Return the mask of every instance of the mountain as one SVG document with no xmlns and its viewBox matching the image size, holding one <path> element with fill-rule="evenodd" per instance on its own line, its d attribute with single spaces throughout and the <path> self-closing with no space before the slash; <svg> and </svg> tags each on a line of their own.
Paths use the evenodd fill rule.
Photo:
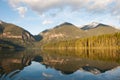
<svg viewBox="0 0 120 80">
<path fill-rule="evenodd" d="M 109 25 L 102 24 L 102 23 L 93 22 L 90 24 L 86 25 L 81 28 L 83 30 L 86 32 L 87 36 L 93 36 L 105 34 L 109 34 L 113 33 L 120 32 L 120 30 L 113 27 Z"/>
<path fill-rule="evenodd" d="M 93 22 L 90 24 L 86 25 L 81 28 L 78 27 L 70 23 L 66 22 L 57 26 L 52 29 L 48 29 L 44 31 L 39 34 L 40 35 L 42 36 L 42 41 L 40 42 L 46 42 L 61 41 L 74 39 L 79 38 L 81 38 L 95 36 L 105 34 L 109 34 L 113 33 L 120 32 L 120 30 L 108 25 L 106 25 L 101 23 Z"/>
<path fill-rule="evenodd" d="M 51 41 L 54 41 L 65 40 L 77 38 L 86 36 L 85 35 L 85 32 L 74 25 L 70 23 L 66 22 L 57 26 L 52 29 L 46 30 L 40 33 L 41 37 L 42 35 L 43 37 L 42 41 L 49 41 L 47 42 Z"/>
<path fill-rule="evenodd" d="M 35 40 L 34 36 L 31 34 L 26 30 L 16 25 L 9 23 L 5 23 L 7 22 L 0 21 L 0 39 L 4 41 L 5 42 L 10 42 L 17 45 L 24 46 L 28 45 L 29 44 L 33 44 L 31 43 L 35 41 Z"/>
<path fill-rule="evenodd" d="M 86 30 L 95 28 L 100 24 L 96 22 L 92 22 L 91 24 L 85 25 L 80 29 Z"/>
<path fill-rule="evenodd" d="M 84 30 L 88 30 L 93 29 L 100 27 L 113 27 L 111 26 L 100 23 L 96 22 L 93 22 L 87 25 L 85 25 L 80 29 Z"/>
</svg>

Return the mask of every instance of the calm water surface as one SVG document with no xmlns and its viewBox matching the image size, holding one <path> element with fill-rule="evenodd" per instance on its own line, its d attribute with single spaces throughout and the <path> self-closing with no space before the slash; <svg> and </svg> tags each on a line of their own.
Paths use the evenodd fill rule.
<svg viewBox="0 0 120 80">
<path fill-rule="evenodd" d="M 45 51 L 38 50 L 34 50 L 16 51 L 10 51 L 3 50 L 5 51 L 0 51 L 0 80 L 120 80 L 120 51 L 118 50 L 76 50 L 43 50 Z"/>
</svg>

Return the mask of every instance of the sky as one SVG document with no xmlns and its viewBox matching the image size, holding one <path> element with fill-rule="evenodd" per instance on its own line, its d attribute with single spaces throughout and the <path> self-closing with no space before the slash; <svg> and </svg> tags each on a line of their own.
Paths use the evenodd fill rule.
<svg viewBox="0 0 120 80">
<path fill-rule="evenodd" d="M 117 28 L 120 28 L 120 0 L 0 0 L 0 20 L 10 23 L 11 23 L 15 24 L 27 30 L 33 34 L 36 35 L 40 33 L 42 31 L 48 29 L 50 29 L 56 26 L 65 22 L 69 22 L 79 27 L 83 26 L 84 25 L 89 24 L 93 22 L 96 22 L 111 25 Z"/>
</svg>

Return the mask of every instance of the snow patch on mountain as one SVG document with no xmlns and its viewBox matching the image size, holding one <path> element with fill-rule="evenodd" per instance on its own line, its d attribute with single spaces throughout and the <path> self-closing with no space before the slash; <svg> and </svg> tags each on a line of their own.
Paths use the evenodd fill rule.
<svg viewBox="0 0 120 80">
<path fill-rule="evenodd" d="M 94 28 L 95 28 L 101 23 L 93 22 L 90 24 L 86 25 L 81 28 L 81 29 L 86 30 Z"/>
</svg>

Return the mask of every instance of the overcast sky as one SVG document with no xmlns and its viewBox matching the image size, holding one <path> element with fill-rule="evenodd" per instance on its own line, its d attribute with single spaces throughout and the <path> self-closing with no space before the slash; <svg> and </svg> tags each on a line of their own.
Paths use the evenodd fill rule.
<svg viewBox="0 0 120 80">
<path fill-rule="evenodd" d="M 69 22 L 74 24 L 78 26 L 80 26 L 91 23 L 92 22 L 97 22 L 112 25 L 118 27 L 116 28 L 120 28 L 120 0 L 0 0 L 0 20 L 2 20 L 9 23 L 13 23 L 22 27 L 29 31 L 33 34 L 37 34 L 46 29 L 52 28 L 64 22 Z"/>
</svg>

